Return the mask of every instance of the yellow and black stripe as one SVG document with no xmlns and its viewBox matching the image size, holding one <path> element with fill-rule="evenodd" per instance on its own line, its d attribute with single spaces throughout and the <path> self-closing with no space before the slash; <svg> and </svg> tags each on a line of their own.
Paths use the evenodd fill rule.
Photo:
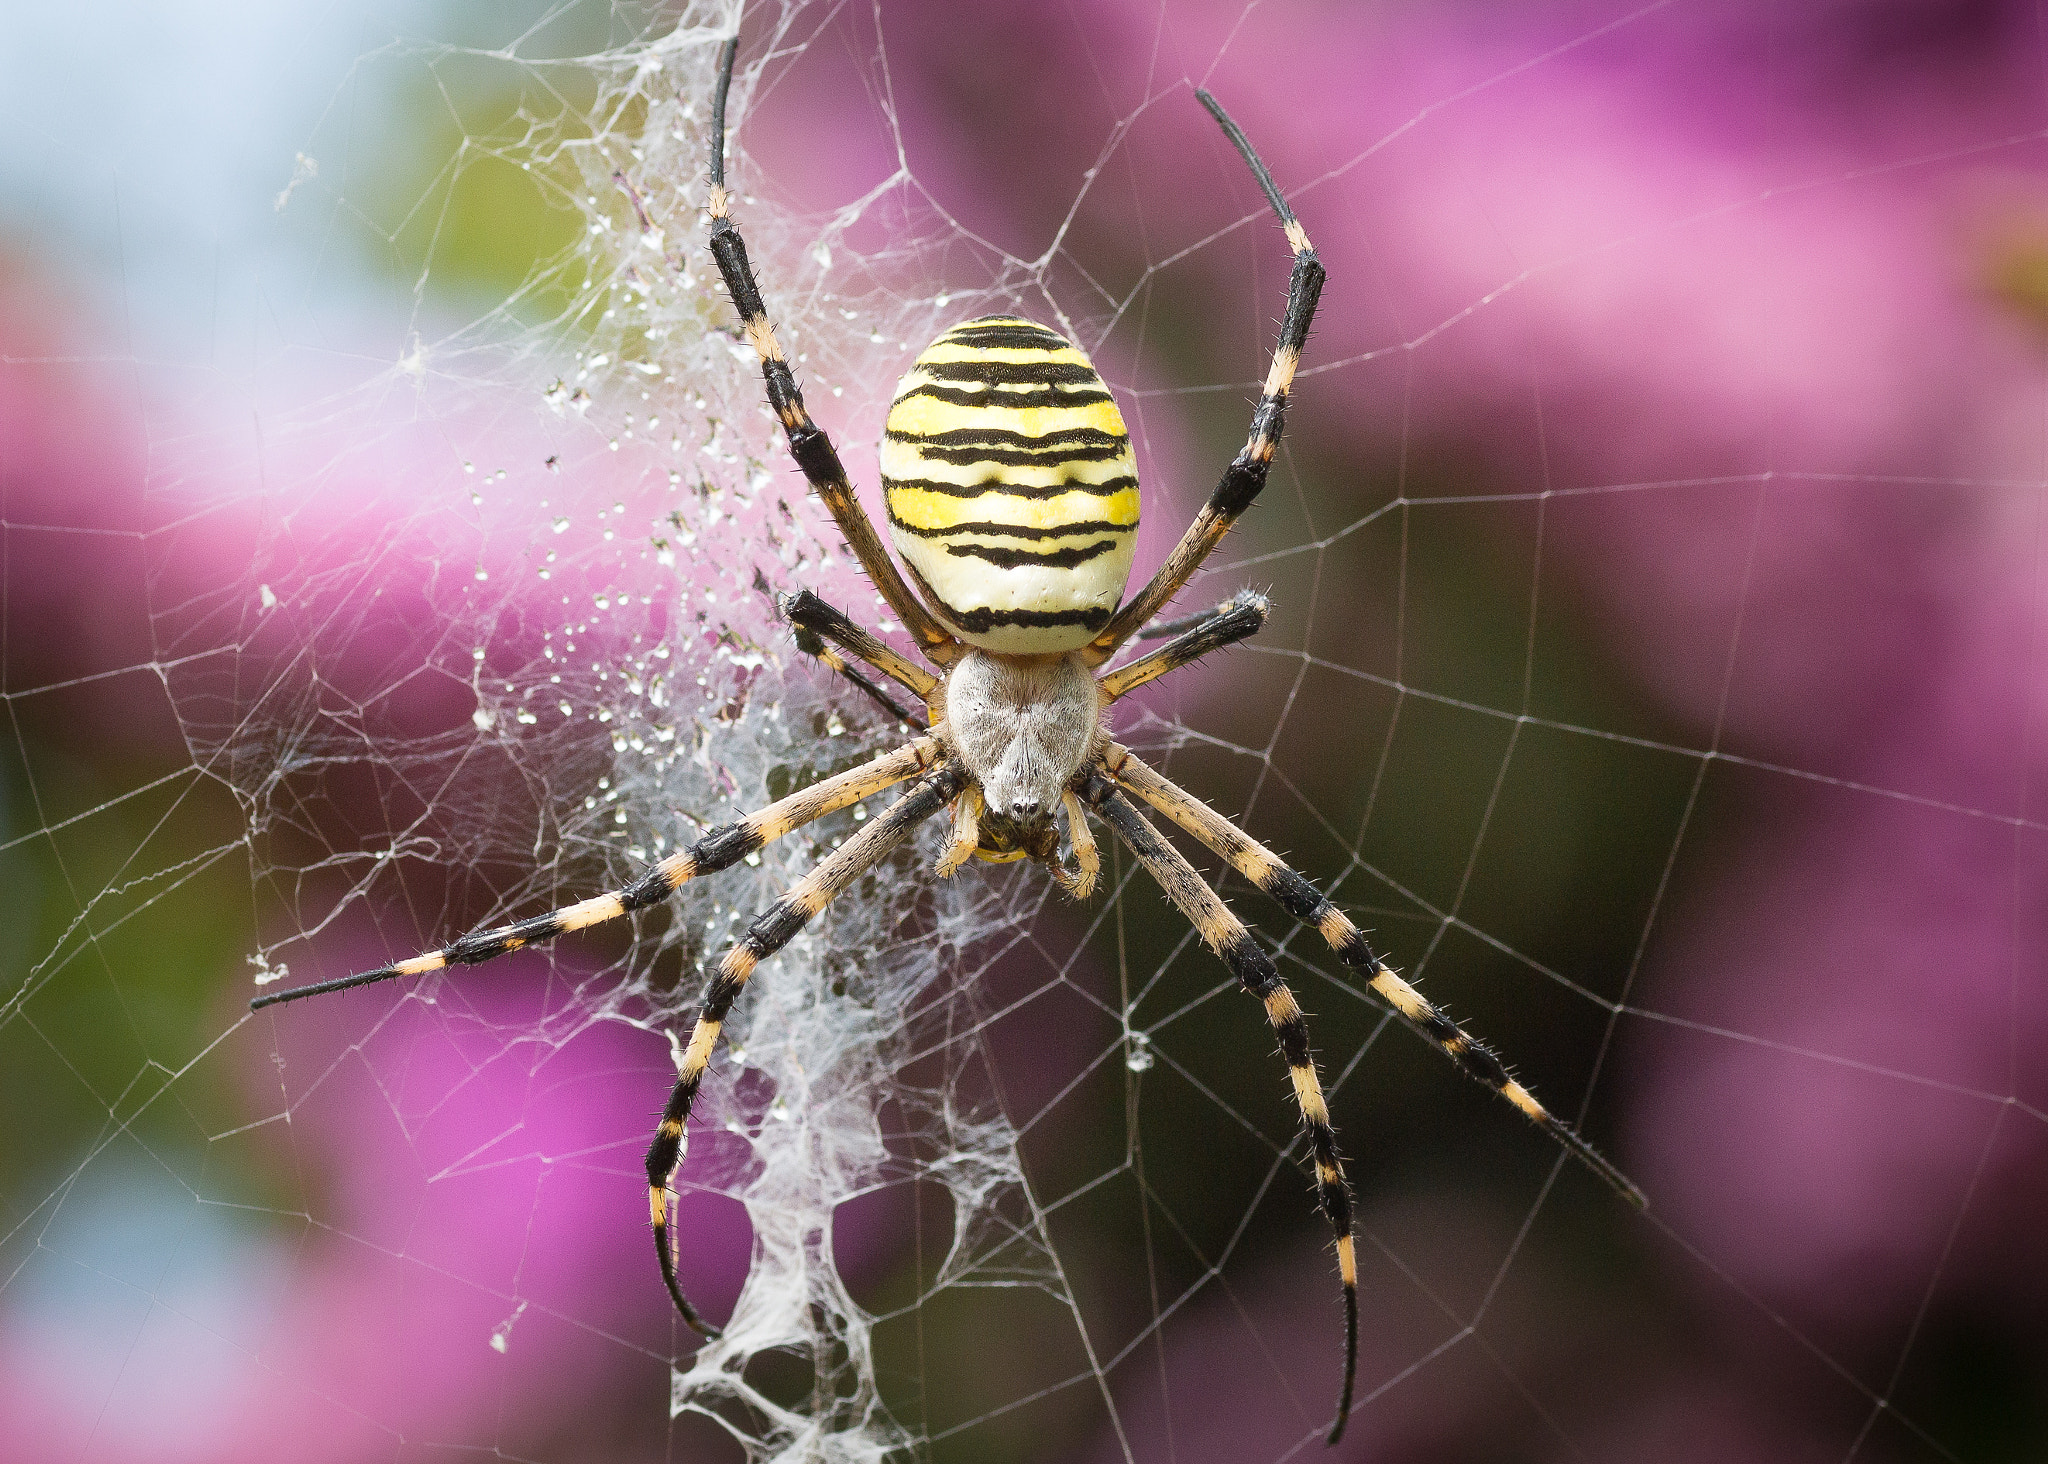
<svg viewBox="0 0 2048 1464">
<path fill-rule="evenodd" d="M 943 766 L 816 866 L 751 923 L 740 942 L 724 955 L 708 986 L 679 1073 L 646 1158 L 650 1214 L 663 1280 L 683 1320 L 703 1335 L 716 1337 L 717 1331 L 704 1322 L 681 1290 L 668 1237 L 666 1190 L 685 1152 L 688 1116 L 726 1019 L 759 963 L 784 947 L 843 889 L 965 788 L 968 776 L 956 767 Z"/>
<path fill-rule="evenodd" d="M 1141 505 L 1129 435 L 1106 386 L 1085 355 L 1057 332 L 1018 317 L 988 316 L 965 322 L 937 338 L 903 379 L 887 418 L 880 458 L 890 529 L 912 578 L 943 623 L 970 643 L 1003 653 L 1051 653 L 1083 646 L 1110 622 L 1129 575 Z"/>
</svg>

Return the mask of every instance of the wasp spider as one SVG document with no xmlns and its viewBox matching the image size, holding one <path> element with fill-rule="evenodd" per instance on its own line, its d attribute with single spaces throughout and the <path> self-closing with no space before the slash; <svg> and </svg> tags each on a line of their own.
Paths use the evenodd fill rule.
<svg viewBox="0 0 2048 1464">
<path fill-rule="evenodd" d="M 764 307 L 723 180 L 724 104 L 738 42 L 724 46 L 711 130 L 710 244 L 794 457 L 875 585 L 936 672 L 910 661 L 807 591 L 778 599 L 799 644 L 908 721 L 902 707 L 850 661 L 860 661 L 923 700 L 927 732 L 899 749 L 791 795 L 663 860 L 627 888 L 461 939 L 379 970 L 263 996 L 253 1007 L 484 961 L 649 906 L 815 819 L 906 781 L 912 790 L 827 857 L 754 922 L 713 973 L 646 1161 L 650 1214 L 662 1277 L 684 1321 L 708 1338 L 717 1336 L 681 1292 L 668 1233 L 668 1192 L 683 1155 L 690 1111 L 729 1012 L 759 964 L 784 946 L 841 891 L 950 803 L 952 832 L 938 869 L 949 876 L 970 859 L 1038 862 L 1072 896 L 1087 897 L 1100 867 L 1086 813 L 1093 812 L 1129 849 L 1263 1009 L 1292 1080 L 1322 1210 L 1332 1228 L 1345 1306 L 1345 1364 L 1330 1443 L 1341 1437 L 1351 1408 L 1358 1331 L 1352 1200 L 1299 1003 L 1247 929 L 1137 806 L 1142 803 L 1208 848 L 1320 936 L 1401 1019 L 1638 1204 L 1636 1189 L 1508 1073 L 1503 1064 L 1380 960 L 1353 921 L 1275 855 L 1110 738 L 1110 707 L 1133 689 L 1260 630 L 1268 605 L 1253 593 L 1147 633 L 1173 640 L 1110 671 L 1098 670 L 1165 607 L 1261 491 L 1278 444 L 1289 394 L 1325 275 L 1308 237 L 1241 130 L 1206 90 L 1195 93 L 1251 168 L 1294 253 L 1283 324 L 1245 446 L 1164 564 L 1134 599 L 1121 600 L 1132 561 L 1140 498 L 1131 446 L 1116 404 L 1084 354 L 1055 331 L 1012 316 L 985 316 L 949 329 L 915 360 L 889 410 L 881 453 L 888 521 L 911 581 L 907 585 L 857 502 L 833 445 L 812 419 Z M 1059 854 L 1063 825 L 1073 867 Z"/>
</svg>

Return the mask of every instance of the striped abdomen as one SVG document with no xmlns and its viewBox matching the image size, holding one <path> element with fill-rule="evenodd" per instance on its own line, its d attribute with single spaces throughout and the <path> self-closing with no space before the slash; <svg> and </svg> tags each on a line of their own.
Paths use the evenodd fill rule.
<svg viewBox="0 0 2048 1464">
<path fill-rule="evenodd" d="M 946 627 L 971 644 L 1002 653 L 1047 653 L 1079 648 L 1106 625 L 1121 599 L 1132 562 L 1140 496 L 1128 434 L 1114 402 L 1086 356 L 1056 332 L 1014 317 L 991 315 L 956 326 L 930 345 L 903 380 L 888 417 L 879 457 L 892 538 L 921 592 Z"/>
</svg>

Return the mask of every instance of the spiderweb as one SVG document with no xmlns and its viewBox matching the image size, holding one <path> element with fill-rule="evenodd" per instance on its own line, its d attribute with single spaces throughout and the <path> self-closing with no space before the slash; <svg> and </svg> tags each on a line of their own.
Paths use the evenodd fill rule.
<svg viewBox="0 0 2048 1464">
<path fill-rule="evenodd" d="M 671 1317 L 648 1246 L 639 1163 L 709 966 L 755 914 L 895 795 L 825 819 L 650 912 L 481 967 L 248 1014 L 256 993 L 351 973 L 619 885 L 702 831 L 899 743 L 906 731 L 791 645 L 771 593 L 801 587 L 900 635 L 788 461 L 702 241 L 709 89 L 731 4 L 355 12 L 285 36 L 252 14 L 162 40 L 50 29 L 0 75 L 25 158 L 0 165 L 17 244 L 0 255 L 7 969 L 0 995 L 0 1443 L 18 1458 L 1275 1459 L 1314 1456 L 1337 1380 L 1339 1297 L 1279 1065 L 1258 1015 L 1142 874 L 1105 843 L 1105 893 L 1076 906 L 1021 866 L 933 877 L 936 826 L 855 884 L 749 986 L 700 1100 L 675 1210 L 684 1283 L 726 1336 L 703 1344 Z M 1158 563 L 1242 439 L 1284 290 L 1288 254 L 1248 175 L 1190 95 L 1211 87 L 1258 143 L 1333 271 L 1274 482 L 1177 608 L 1266 589 L 1277 611 L 1261 637 L 1121 705 L 1117 736 L 1284 854 L 1651 1194 L 1639 1216 L 1389 1019 L 1319 942 L 1201 859 L 1302 996 L 1361 1205 L 1360 1457 L 2027 1459 L 2048 1439 L 2041 754 L 2044 604 L 2042 41 L 2021 7 L 1460 7 L 1351 14 L 1217 0 L 988 14 L 759 0 L 746 11 L 729 146 L 740 223 L 812 409 L 871 489 L 876 429 L 899 372 L 939 329 L 999 309 L 1055 324 L 1091 353 L 1123 403 L 1147 488 L 1139 573 Z M 58 75 L 106 89 L 103 131 L 56 131 Z M 144 74 L 185 79 L 178 148 L 163 147 Z"/>
</svg>

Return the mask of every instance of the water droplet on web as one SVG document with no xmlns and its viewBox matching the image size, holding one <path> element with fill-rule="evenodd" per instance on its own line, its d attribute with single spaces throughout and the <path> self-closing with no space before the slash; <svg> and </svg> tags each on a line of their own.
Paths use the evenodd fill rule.
<svg viewBox="0 0 2048 1464">
<path fill-rule="evenodd" d="M 510 1333 L 529 1303 L 522 1301 L 513 1312 L 493 1329 L 489 1339 L 489 1346 L 495 1351 L 503 1354 L 508 1351 Z"/>
<path fill-rule="evenodd" d="M 292 196 L 302 184 L 317 176 L 318 170 L 317 160 L 300 151 L 295 156 L 295 165 L 291 178 L 283 189 L 274 197 L 273 206 L 275 211 L 282 212 L 288 204 Z"/>
</svg>

